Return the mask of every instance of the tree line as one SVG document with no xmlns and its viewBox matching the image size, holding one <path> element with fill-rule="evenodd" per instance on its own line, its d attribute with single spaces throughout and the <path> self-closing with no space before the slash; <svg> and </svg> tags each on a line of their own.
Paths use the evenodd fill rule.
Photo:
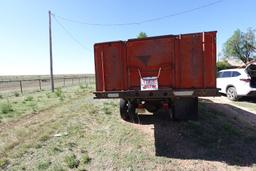
<svg viewBox="0 0 256 171">
<path fill-rule="evenodd" d="M 256 46 L 255 33 L 256 30 L 252 28 L 248 28 L 247 31 L 244 32 L 239 29 L 235 30 L 232 36 L 224 43 L 223 50 L 224 57 L 227 58 L 231 56 L 237 57 L 241 59 L 244 63 L 246 63 L 256 58 L 256 53 L 255 55 L 256 50 Z"/>
</svg>

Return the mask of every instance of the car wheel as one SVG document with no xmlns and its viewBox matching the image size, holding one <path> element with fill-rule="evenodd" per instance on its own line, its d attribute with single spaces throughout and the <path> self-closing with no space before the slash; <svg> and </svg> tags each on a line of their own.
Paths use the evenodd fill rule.
<svg viewBox="0 0 256 171">
<path fill-rule="evenodd" d="M 229 87 L 227 90 L 226 95 L 227 93 L 227 97 L 228 99 L 233 101 L 238 100 L 237 92 L 236 91 L 235 87 Z"/>
</svg>

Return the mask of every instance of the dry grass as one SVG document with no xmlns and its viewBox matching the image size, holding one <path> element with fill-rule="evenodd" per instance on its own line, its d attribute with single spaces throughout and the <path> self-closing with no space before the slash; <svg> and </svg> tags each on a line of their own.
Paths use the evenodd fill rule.
<svg viewBox="0 0 256 171">
<path fill-rule="evenodd" d="M 79 170 L 168 170 L 171 168 L 174 170 L 228 170 L 253 169 L 256 159 L 255 153 L 256 128 L 241 121 L 237 118 L 232 117 L 228 114 L 219 110 L 221 106 L 215 106 L 210 102 L 201 101 L 200 106 L 200 110 L 199 121 L 194 122 L 179 122 L 167 121 L 163 118 L 145 117 L 141 116 L 141 125 L 136 125 L 122 121 L 119 117 L 118 106 L 118 100 L 93 100 L 91 92 L 93 88 L 80 86 L 68 93 L 63 90 L 65 98 L 62 102 L 57 95 L 51 93 L 40 98 L 41 103 L 46 99 L 53 99 L 58 102 L 50 107 L 41 109 L 39 104 L 37 113 L 29 114 L 32 110 L 27 111 L 26 117 L 18 117 L 18 119 L 6 120 L 0 124 L 1 129 L 0 134 L 0 168 L 8 170 L 68 170 L 70 169 Z M 24 105 L 33 101 L 38 101 L 39 93 L 28 100 L 20 97 L 21 101 L 17 100 L 17 104 L 21 103 L 25 101 Z M 14 105 L 15 112 L 18 108 Z M 148 131 L 143 131 L 143 129 L 148 129 Z"/>
</svg>

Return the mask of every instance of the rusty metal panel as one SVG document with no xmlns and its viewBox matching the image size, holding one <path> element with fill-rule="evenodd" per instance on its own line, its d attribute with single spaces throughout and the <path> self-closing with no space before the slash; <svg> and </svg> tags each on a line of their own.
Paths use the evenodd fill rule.
<svg viewBox="0 0 256 171">
<path fill-rule="evenodd" d="M 103 91 L 115 91 L 140 90 L 140 77 L 154 76 L 158 76 L 159 89 L 171 88 L 174 89 L 203 89 L 216 88 L 216 32 L 202 32 L 204 33 L 199 33 L 153 37 L 144 39 L 131 39 L 126 42 L 119 41 L 117 42 L 110 42 L 95 44 L 94 50 L 95 58 L 96 89 L 98 92 Z"/>
<path fill-rule="evenodd" d="M 125 64 L 126 66 L 125 51 L 125 43 L 120 41 L 118 42 L 113 42 L 98 44 L 95 45 L 95 59 L 96 81 L 96 90 L 99 91 L 112 91 L 123 90 L 127 89 L 126 86 L 126 81 L 123 79 L 126 77 Z"/>
<path fill-rule="evenodd" d="M 202 38 L 201 34 L 193 34 L 189 35 L 181 35 L 176 38 L 179 40 L 178 45 L 178 51 L 176 55 L 175 55 L 177 63 L 177 70 L 176 74 L 177 80 L 176 88 L 202 88 L 203 86 L 203 64 L 202 43 Z"/>
<path fill-rule="evenodd" d="M 155 38 L 149 39 L 138 39 L 128 40 L 126 48 L 127 48 L 127 57 L 128 79 L 128 89 L 138 89 L 140 86 L 140 76 L 139 71 L 142 77 L 153 76 L 159 76 L 159 87 L 161 88 L 165 87 L 165 88 L 169 87 L 169 88 L 173 86 L 173 63 L 172 59 L 174 58 L 174 36 L 166 36 L 164 37 Z"/>
<path fill-rule="evenodd" d="M 209 32 L 205 33 L 205 39 L 204 64 L 205 68 L 204 69 L 204 76 L 205 84 L 204 88 L 215 88 L 216 86 L 216 32 Z"/>
<path fill-rule="evenodd" d="M 95 44 L 94 47 L 94 55 L 95 71 L 96 86 L 96 90 L 99 91 L 103 91 L 103 83 L 104 85 L 102 78 L 103 73 L 102 66 L 101 54 L 103 50 L 103 45 L 101 44 Z"/>
</svg>

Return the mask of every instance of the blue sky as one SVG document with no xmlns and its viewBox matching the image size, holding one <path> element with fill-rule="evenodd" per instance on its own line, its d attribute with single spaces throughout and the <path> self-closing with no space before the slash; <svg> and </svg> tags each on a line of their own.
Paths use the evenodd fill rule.
<svg viewBox="0 0 256 171">
<path fill-rule="evenodd" d="M 147 19 L 163 16 L 195 8 L 215 1 L 217 0 L 160 0 L 156 1 L 150 0 L 131 0 L 127 1 L 121 0 L 77 0 L 75 1 L 59 0 L 0 0 L 0 9 L 1 13 L 0 18 L 0 75 L 19 75 L 49 74 L 49 51 L 48 28 L 48 10 L 51 10 L 55 15 L 91 23 L 125 23 L 141 21 Z M 136 37 L 140 31 L 146 32 L 150 36 L 154 36 L 168 34 L 175 34 L 217 30 L 217 42 L 218 52 L 221 51 L 222 45 L 232 34 L 234 30 L 238 28 L 245 32 L 248 27 L 256 28 L 256 15 L 255 10 L 256 4 L 256 0 L 246 0 L 242 1 L 234 0 L 223 0 L 215 5 L 188 13 L 156 21 L 138 25 L 105 27 L 101 26 L 95 26 L 73 23 L 57 17 L 57 19 L 85 48 L 72 39 L 54 19 L 52 20 L 53 36 L 54 74 L 94 73 L 93 44 L 97 42 L 116 40 L 123 40 Z"/>
</svg>

